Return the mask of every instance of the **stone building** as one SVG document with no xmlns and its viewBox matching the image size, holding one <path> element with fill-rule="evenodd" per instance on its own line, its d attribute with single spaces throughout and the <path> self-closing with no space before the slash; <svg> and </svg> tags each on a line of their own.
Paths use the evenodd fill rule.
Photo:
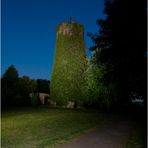
<svg viewBox="0 0 148 148">
<path fill-rule="evenodd" d="M 53 99 L 60 104 L 66 103 L 69 101 L 78 101 L 82 99 L 83 95 L 82 96 L 82 91 L 81 89 L 84 82 L 84 73 L 86 65 L 85 51 L 84 30 L 84 26 L 76 22 L 65 22 L 63 23 L 58 25 L 56 31 L 56 44 L 54 58 L 54 65 L 52 74 L 51 78 L 50 91 L 52 100 Z"/>
</svg>

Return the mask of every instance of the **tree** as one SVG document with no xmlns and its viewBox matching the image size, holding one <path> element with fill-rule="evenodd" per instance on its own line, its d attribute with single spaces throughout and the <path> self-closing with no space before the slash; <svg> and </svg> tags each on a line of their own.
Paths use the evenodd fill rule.
<svg viewBox="0 0 148 148">
<path fill-rule="evenodd" d="M 50 93 L 50 89 L 49 84 L 50 86 L 50 81 L 46 80 L 38 79 L 37 80 L 36 90 L 37 96 L 34 96 L 34 98 L 37 97 L 37 105 L 41 105 L 41 101 L 39 97 L 39 93 L 45 93 L 49 94 Z"/>
<path fill-rule="evenodd" d="M 88 61 L 87 68 L 85 72 L 85 82 L 84 89 L 83 91 L 85 95 L 85 99 L 84 101 L 87 106 L 97 107 L 97 108 L 110 110 L 111 105 L 113 102 L 112 97 L 109 96 L 113 95 L 115 97 L 113 89 L 113 84 L 109 86 L 104 85 L 104 76 L 106 73 L 106 69 L 105 65 L 101 64 L 99 64 L 99 66 L 95 63 L 96 59 L 96 56 L 94 55 L 92 55 L 90 59 Z"/>
<path fill-rule="evenodd" d="M 87 66 L 87 68 L 85 72 L 85 81 L 84 94 L 86 95 L 85 97 L 87 98 L 88 102 L 90 102 L 97 101 L 99 97 L 100 91 L 100 89 L 99 89 L 101 86 L 102 85 L 101 82 L 103 74 L 104 70 L 103 72 L 103 67 L 99 67 L 91 61 L 95 60 L 94 59 L 94 56 L 92 56 L 91 59 L 88 59 Z"/>
<path fill-rule="evenodd" d="M 100 29 L 96 34 L 90 35 L 94 42 L 94 46 L 90 49 L 94 50 L 97 58 L 96 62 L 99 64 L 101 63 L 106 65 L 107 69 L 107 73 L 104 76 L 104 85 L 109 86 L 112 82 L 114 85 L 114 89 L 118 98 L 118 103 L 128 102 L 131 92 L 135 92 L 141 95 L 146 99 L 146 63 L 147 63 L 145 55 L 146 53 L 146 10 L 145 5 L 146 7 L 146 2 L 137 0 L 133 1 L 125 0 L 105 0 L 105 9 L 106 19 L 102 20 L 102 19 L 98 20 L 97 22 L 100 27 Z"/>
<path fill-rule="evenodd" d="M 16 69 L 12 64 L 11 66 L 9 66 L 5 73 L 3 75 L 1 79 L 2 93 L 2 107 L 9 106 L 15 106 L 30 105 L 31 103 L 31 101 L 29 97 L 30 93 L 34 92 L 34 91 L 36 87 L 36 82 L 33 80 L 29 80 L 31 79 L 27 76 L 19 77 L 18 73 Z"/>
<path fill-rule="evenodd" d="M 19 93 L 21 97 L 20 100 L 21 98 L 21 102 L 18 104 L 25 105 L 30 105 L 31 103 L 31 101 L 29 95 L 33 92 L 35 91 L 36 86 L 36 82 L 32 80 L 29 80 L 31 79 L 27 76 L 23 76 L 22 78 L 19 78 Z"/>
<path fill-rule="evenodd" d="M 9 106 L 13 104 L 14 103 L 13 101 L 17 95 L 18 91 L 18 84 L 19 80 L 18 73 L 16 69 L 12 64 L 6 71 L 3 75 L 1 80 L 2 92 L 2 107 L 5 106 Z"/>
<path fill-rule="evenodd" d="M 41 93 L 45 93 L 50 94 L 50 88 L 49 90 L 50 86 L 49 88 L 50 82 L 51 81 L 44 79 L 39 79 L 37 80 L 38 82 L 39 87 L 38 85 L 39 89 L 40 94 Z"/>
</svg>

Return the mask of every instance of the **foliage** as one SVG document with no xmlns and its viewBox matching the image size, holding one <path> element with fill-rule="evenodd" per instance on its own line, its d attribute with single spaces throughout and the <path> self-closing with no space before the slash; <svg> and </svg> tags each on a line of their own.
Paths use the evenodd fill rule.
<svg viewBox="0 0 148 148">
<path fill-rule="evenodd" d="M 31 103 L 33 106 L 37 106 L 38 102 L 37 93 L 32 93 L 32 96 L 30 97 L 31 99 Z"/>
<path fill-rule="evenodd" d="M 88 101 L 94 101 L 98 100 L 98 98 L 100 95 L 102 85 L 101 83 L 103 72 L 103 70 L 102 72 L 103 68 L 101 70 L 101 67 L 98 67 L 98 66 L 94 64 L 89 61 L 88 62 L 87 70 L 85 72 L 85 82 L 86 84 L 84 88 L 84 94 L 86 94 L 86 99 L 87 97 Z"/>
<path fill-rule="evenodd" d="M 105 0 L 105 10 L 106 18 L 103 20 L 101 19 L 97 21 L 98 25 L 100 26 L 100 30 L 95 34 L 89 34 L 94 42 L 94 46 L 90 49 L 94 51 L 97 58 L 95 62 L 100 66 L 100 63 L 105 65 L 107 71 L 104 77 L 104 85 L 108 86 L 111 84 L 113 84 L 114 91 L 116 94 L 119 103 L 128 102 L 129 96 L 131 92 L 136 92 L 146 98 L 146 57 L 143 56 L 146 54 L 146 19 L 145 2 L 137 0 L 133 2 L 128 0 Z M 133 6 L 134 3 L 134 8 Z"/>
<path fill-rule="evenodd" d="M 146 134 L 147 136 L 147 131 L 145 130 L 147 125 L 146 125 L 145 121 L 142 121 L 144 120 L 138 117 L 134 122 L 134 126 L 133 127 L 134 129 L 131 134 L 129 138 L 127 143 L 126 148 L 146 148 L 147 146 L 147 139 Z"/>
<path fill-rule="evenodd" d="M 31 79 L 27 76 L 23 76 L 22 78 L 19 78 L 19 92 L 22 97 L 22 104 L 26 104 L 27 105 L 31 104 L 30 98 L 29 95 L 33 92 L 34 92 L 36 86 L 36 82 L 33 80 L 29 80 Z"/>
<path fill-rule="evenodd" d="M 45 93 L 49 94 L 50 93 L 49 84 L 50 86 L 50 81 L 45 79 L 38 79 L 37 81 L 38 85 L 38 89 L 40 93 Z"/>
<path fill-rule="evenodd" d="M 24 98 L 19 94 L 21 93 L 17 93 L 16 95 L 12 97 L 11 104 L 8 106 L 17 106 L 24 105 L 26 102 L 26 97 L 24 101 Z"/>
<path fill-rule="evenodd" d="M 59 103 L 65 103 L 69 100 L 73 101 L 77 101 L 83 99 L 82 87 L 84 84 L 84 73 L 86 65 L 85 53 L 84 48 L 85 50 L 85 46 L 83 32 L 83 26 L 76 23 L 69 24 L 67 23 L 68 24 L 64 24 L 60 27 L 59 25 L 58 28 L 64 27 L 63 32 L 60 33 L 58 29 L 57 33 L 56 46 L 55 52 L 54 65 L 54 67 L 51 79 L 51 88 L 50 86 L 51 92 L 51 98 L 56 100 Z M 64 34 L 65 31 L 64 28 L 71 29 L 68 33 L 69 34 Z"/>
<path fill-rule="evenodd" d="M 12 64 L 6 71 L 3 75 L 1 79 L 2 91 L 2 107 L 9 106 L 15 106 L 26 105 L 30 105 L 31 103 L 29 96 L 30 93 L 34 92 L 36 86 L 36 82 L 33 80 L 29 80 L 31 79 L 27 76 L 19 77 L 18 73 L 16 69 Z"/>
<path fill-rule="evenodd" d="M 88 65 L 87 69 L 85 73 L 85 85 L 83 90 L 85 95 L 85 102 L 86 102 L 91 105 L 92 103 L 93 105 L 95 101 L 99 106 L 98 107 L 104 108 L 104 107 L 108 110 L 109 110 L 111 105 L 113 102 L 114 101 L 112 96 L 116 97 L 115 96 L 113 88 L 114 88 L 113 84 L 111 84 L 108 86 L 104 85 L 104 76 L 106 73 L 106 69 L 105 65 L 100 64 L 99 67 L 96 63 L 95 65 L 94 62 L 95 60 L 96 62 L 95 55 L 92 55 L 91 59 L 88 61 Z"/>
<path fill-rule="evenodd" d="M 3 75 L 1 79 L 2 89 L 2 107 L 9 106 L 18 106 L 27 105 L 36 104 L 36 101 L 37 97 L 35 96 L 32 97 L 34 98 L 30 98 L 30 94 L 37 92 L 37 91 L 41 93 L 50 93 L 49 87 L 50 81 L 46 80 L 44 80 L 40 79 L 36 81 L 36 80 L 31 79 L 27 76 L 19 77 L 18 73 L 16 69 L 12 64 L 6 71 Z"/>
<path fill-rule="evenodd" d="M 12 64 L 6 71 L 2 77 L 1 81 L 2 91 L 2 105 L 5 106 L 11 106 L 9 105 L 14 104 L 14 100 L 19 97 L 17 95 L 18 93 L 18 89 L 19 85 L 18 87 L 19 80 L 18 73 L 16 69 Z"/>
</svg>

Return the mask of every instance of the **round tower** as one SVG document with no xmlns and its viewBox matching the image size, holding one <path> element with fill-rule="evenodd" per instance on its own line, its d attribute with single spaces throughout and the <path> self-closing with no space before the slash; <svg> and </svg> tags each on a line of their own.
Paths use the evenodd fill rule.
<svg viewBox="0 0 148 148">
<path fill-rule="evenodd" d="M 50 92 L 51 90 L 51 98 L 55 100 L 60 103 L 65 103 L 68 101 L 77 101 L 81 99 L 82 99 L 83 95 L 82 94 L 82 87 L 84 84 L 84 73 L 86 65 L 85 52 L 84 32 L 84 28 L 83 25 L 73 22 L 67 23 L 69 22 L 65 22 L 61 24 L 60 23 L 57 27 L 56 34 L 56 43 L 54 59 L 54 65 L 52 74 L 51 79 Z"/>
</svg>

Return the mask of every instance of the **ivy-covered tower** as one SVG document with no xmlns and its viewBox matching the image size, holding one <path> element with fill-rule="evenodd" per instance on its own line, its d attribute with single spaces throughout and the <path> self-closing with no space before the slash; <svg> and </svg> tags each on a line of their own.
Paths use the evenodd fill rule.
<svg viewBox="0 0 148 148">
<path fill-rule="evenodd" d="M 54 59 L 54 65 L 52 74 L 51 79 L 50 91 L 51 93 L 51 98 L 62 104 L 66 103 L 69 101 L 78 101 L 82 99 L 83 99 L 83 93 L 82 89 L 84 84 L 84 75 L 86 64 L 85 52 L 84 31 L 84 26 L 75 22 L 65 22 L 57 26 L 56 35 L 56 43 Z"/>
</svg>

